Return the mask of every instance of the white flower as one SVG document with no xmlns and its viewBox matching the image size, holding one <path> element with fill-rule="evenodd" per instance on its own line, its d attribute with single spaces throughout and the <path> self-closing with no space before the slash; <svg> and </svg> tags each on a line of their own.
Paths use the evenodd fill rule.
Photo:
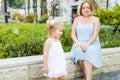
<svg viewBox="0 0 120 80">
<path fill-rule="evenodd" d="M 19 34 L 19 30 L 16 28 L 15 28 L 11 31 L 15 34 Z"/>
<path fill-rule="evenodd" d="M 50 22 L 50 25 L 54 25 L 55 23 L 54 19 L 53 21 L 52 19 Z"/>
</svg>

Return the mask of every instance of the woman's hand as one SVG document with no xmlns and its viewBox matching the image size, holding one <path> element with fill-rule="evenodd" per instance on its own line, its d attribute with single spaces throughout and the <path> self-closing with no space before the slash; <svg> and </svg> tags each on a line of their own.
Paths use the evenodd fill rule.
<svg viewBox="0 0 120 80">
<path fill-rule="evenodd" d="M 45 66 L 43 72 L 44 70 L 44 73 L 48 74 L 48 66 Z"/>
<path fill-rule="evenodd" d="M 89 44 L 85 44 L 81 46 L 82 51 L 85 52 L 89 46 Z"/>
<path fill-rule="evenodd" d="M 76 42 L 75 45 L 76 48 L 81 46 L 80 42 Z"/>
</svg>

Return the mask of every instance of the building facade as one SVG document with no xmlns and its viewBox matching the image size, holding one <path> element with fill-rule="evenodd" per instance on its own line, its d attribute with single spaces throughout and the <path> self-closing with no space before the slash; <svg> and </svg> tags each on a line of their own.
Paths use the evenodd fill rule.
<svg viewBox="0 0 120 80">
<path fill-rule="evenodd" d="M 73 19 L 73 13 L 78 13 L 79 15 L 79 11 L 80 5 L 83 0 L 25 0 L 24 4 L 25 14 L 25 15 L 29 15 L 28 14 L 33 12 L 37 13 L 38 17 L 38 21 L 40 19 L 42 15 L 47 14 L 51 17 L 53 18 L 58 17 L 64 18 L 62 19 L 66 22 L 71 22 Z M 115 4 L 119 4 L 120 6 L 120 0 L 89 0 L 90 2 L 94 2 L 93 1 L 99 6 L 103 8 L 107 8 L 106 7 L 107 4 L 110 9 L 111 9 L 113 8 Z M 2 3 L 5 1 L 3 0 L 2 0 L 1 4 Z"/>
<path fill-rule="evenodd" d="M 59 12 L 58 10 L 59 13 L 56 13 L 60 15 L 52 15 L 51 13 L 53 9 L 52 5 L 51 7 L 53 1 L 56 2 L 54 1 L 58 1 L 56 0 L 47 0 L 47 12 L 49 16 L 62 17 L 63 18 L 65 22 L 71 22 L 73 19 L 73 13 L 78 13 L 79 15 L 79 11 L 80 5 L 83 0 L 57 0 L 59 1 L 59 7 L 58 5 L 59 10 L 58 8 Z M 108 5 L 108 8 L 112 9 L 113 8 L 115 4 L 119 4 L 120 6 L 120 0 L 88 0 L 92 2 L 93 1 L 99 6 L 102 8 L 104 8 L 105 9 Z"/>
<path fill-rule="evenodd" d="M 25 15 L 28 15 L 30 13 L 34 13 L 32 12 L 37 13 L 38 19 L 39 20 L 41 16 L 47 13 L 47 9 L 46 4 L 47 6 L 46 1 L 47 0 L 25 0 Z"/>
</svg>

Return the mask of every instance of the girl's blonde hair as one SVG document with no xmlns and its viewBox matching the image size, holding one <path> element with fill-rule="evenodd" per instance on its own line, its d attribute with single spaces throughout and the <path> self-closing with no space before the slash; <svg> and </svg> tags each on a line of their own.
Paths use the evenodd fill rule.
<svg viewBox="0 0 120 80">
<path fill-rule="evenodd" d="M 47 27 L 48 35 L 51 35 L 52 31 L 56 30 L 57 29 L 63 29 L 64 25 L 64 22 L 61 20 L 54 19 L 50 20 L 47 20 Z"/>
</svg>

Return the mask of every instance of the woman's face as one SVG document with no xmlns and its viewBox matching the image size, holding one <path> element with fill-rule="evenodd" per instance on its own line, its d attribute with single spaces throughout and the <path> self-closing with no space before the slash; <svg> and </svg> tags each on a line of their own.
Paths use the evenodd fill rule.
<svg viewBox="0 0 120 80">
<path fill-rule="evenodd" d="M 90 4 L 86 2 L 86 4 L 85 2 L 82 6 L 82 12 L 83 16 L 90 16 L 90 10 L 91 12 L 90 8 Z"/>
</svg>

